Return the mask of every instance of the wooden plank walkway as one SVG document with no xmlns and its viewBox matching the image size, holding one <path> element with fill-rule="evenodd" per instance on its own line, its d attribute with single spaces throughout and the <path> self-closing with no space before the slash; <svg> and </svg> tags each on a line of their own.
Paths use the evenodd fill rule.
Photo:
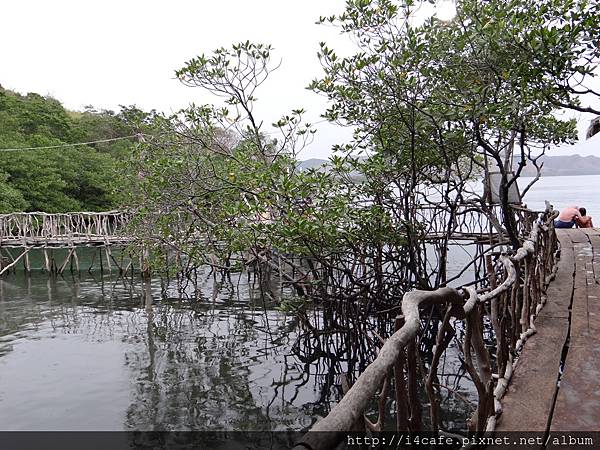
<svg viewBox="0 0 600 450">
<path fill-rule="evenodd" d="M 497 431 L 532 431 L 541 432 L 564 431 L 588 431 L 597 430 L 600 419 L 600 229 L 556 230 L 561 246 L 561 256 L 556 277 L 547 290 L 547 303 L 536 320 L 537 334 L 527 342 L 513 376 L 508 392 L 503 401 L 503 411 Z"/>
</svg>

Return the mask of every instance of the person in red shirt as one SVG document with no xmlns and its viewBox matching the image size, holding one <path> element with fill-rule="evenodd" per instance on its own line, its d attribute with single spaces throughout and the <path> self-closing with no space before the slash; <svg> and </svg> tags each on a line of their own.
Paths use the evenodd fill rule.
<svg viewBox="0 0 600 450">
<path fill-rule="evenodd" d="M 571 206 L 564 209 L 557 218 L 554 223 L 555 228 L 572 228 L 581 217 L 581 214 L 577 206 Z"/>
<path fill-rule="evenodd" d="M 576 220 L 577 226 L 581 228 L 593 228 L 592 217 L 586 215 L 587 212 L 585 208 L 581 207 L 583 208 L 579 208 L 579 211 L 581 216 L 577 219 Z"/>
</svg>

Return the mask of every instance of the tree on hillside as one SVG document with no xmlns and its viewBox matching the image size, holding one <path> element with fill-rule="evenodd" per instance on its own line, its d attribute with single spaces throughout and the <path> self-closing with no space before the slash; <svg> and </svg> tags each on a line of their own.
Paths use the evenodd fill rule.
<svg viewBox="0 0 600 450">
<path fill-rule="evenodd" d="M 57 100 L 36 94 L 20 95 L 7 90 L 0 90 L 0 149 L 11 149 L 0 151 L 0 169 L 5 175 L 0 182 L 8 194 L 1 205 L 2 212 L 29 211 L 63 212 L 77 210 L 105 210 L 114 208 L 117 204 L 116 194 L 121 189 L 115 163 L 126 157 L 134 144 L 126 140 L 96 144 L 92 146 L 62 146 L 68 144 L 108 139 L 135 134 L 125 120 L 125 116 L 108 111 L 89 110 L 83 113 L 75 113 L 65 110 Z M 57 146 L 51 149 L 34 149 L 47 146 Z M 31 147 L 35 148 L 28 150 L 18 150 Z"/>
<path fill-rule="evenodd" d="M 23 211 L 27 209 L 29 205 L 20 191 L 8 182 L 9 175 L 5 173 L 0 173 L 0 214 L 4 213 L 8 213 L 16 211 Z"/>
</svg>

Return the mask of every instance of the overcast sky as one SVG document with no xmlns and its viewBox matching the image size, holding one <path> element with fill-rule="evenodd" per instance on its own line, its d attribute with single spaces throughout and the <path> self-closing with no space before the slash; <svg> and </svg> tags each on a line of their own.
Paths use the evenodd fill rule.
<svg viewBox="0 0 600 450">
<path fill-rule="evenodd" d="M 191 58 L 219 47 L 246 40 L 271 44 L 275 48 L 274 57 L 283 63 L 257 94 L 259 99 L 257 113 L 265 123 L 271 123 L 291 109 L 302 107 L 308 110 L 307 118 L 315 123 L 326 106 L 323 98 L 305 89 L 309 82 L 322 73 L 316 54 L 320 40 L 332 43 L 333 48 L 349 49 L 350 45 L 332 28 L 314 24 L 319 16 L 343 12 L 345 0 L 226 0 L 212 1 L 172 0 L 168 1 L 114 0 L 93 1 L 59 0 L 16 0 L 1 3 L 2 24 L 0 28 L 0 85 L 23 93 L 34 92 L 55 97 L 70 109 L 80 110 L 86 105 L 115 110 L 120 105 L 137 105 L 142 108 L 170 112 L 185 106 L 190 102 L 202 103 L 213 101 L 199 90 L 182 86 L 174 77 L 174 71 Z M 328 156 L 331 145 L 348 140 L 350 132 L 321 123 L 315 142 L 300 155 L 301 159 Z M 582 134 L 591 117 L 578 114 Z M 600 153 L 584 146 L 580 154 Z"/>
</svg>

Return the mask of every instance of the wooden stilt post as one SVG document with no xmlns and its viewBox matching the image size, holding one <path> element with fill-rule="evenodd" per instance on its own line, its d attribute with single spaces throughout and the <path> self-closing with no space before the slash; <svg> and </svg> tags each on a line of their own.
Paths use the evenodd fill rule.
<svg viewBox="0 0 600 450">
<path fill-rule="evenodd" d="M 124 262 L 124 255 L 122 250 L 121 248 L 120 255 L 120 263 L 116 265 L 118 266 L 120 270 L 120 274 L 125 274 L 123 273 L 127 271 L 127 269 L 123 270 Z"/>
<path fill-rule="evenodd" d="M 283 292 L 283 286 L 282 261 L 281 254 L 277 253 L 278 272 L 279 278 L 279 282 L 280 292 Z"/>
<path fill-rule="evenodd" d="M 75 250 L 73 254 L 73 258 L 75 262 L 75 265 L 77 273 L 79 274 L 80 270 L 79 262 L 76 250 Z"/>
<path fill-rule="evenodd" d="M 148 318 L 151 320 L 153 316 L 153 301 L 151 291 L 151 285 L 149 280 L 143 280 L 143 288 L 145 304 L 145 310 L 148 315 Z"/>
<path fill-rule="evenodd" d="M 141 256 L 140 269 L 142 273 L 142 277 L 146 279 L 150 279 L 149 255 L 149 251 L 145 245 L 142 249 Z"/>
<path fill-rule="evenodd" d="M 92 257 L 90 265 L 88 269 L 88 273 L 91 273 L 92 268 L 95 261 L 96 256 L 96 252 L 95 251 L 92 253 Z"/>
<path fill-rule="evenodd" d="M 130 264 L 129 265 L 131 268 L 131 274 L 132 284 L 135 270 L 135 259 L 130 250 L 128 253 L 128 255 L 130 260 Z"/>
<path fill-rule="evenodd" d="M 51 269 L 51 273 L 55 274 L 57 272 L 57 268 L 56 263 L 54 257 L 54 250 L 52 249 L 51 248 L 50 253 Z"/>
<path fill-rule="evenodd" d="M 109 272 L 113 273 L 112 272 L 112 266 L 110 260 L 111 254 L 110 256 L 110 251 L 108 246 L 105 246 L 105 251 L 108 267 Z"/>
<path fill-rule="evenodd" d="M 51 272 L 51 267 L 50 260 L 48 254 L 47 248 L 45 246 L 43 250 L 45 264 L 45 268 L 49 275 Z"/>
<path fill-rule="evenodd" d="M 74 279 L 73 290 L 73 296 L 75 301 L 78 301 L 80 297 L 81 293 L 81 290 L 80 283 L 79 279 Z"/>
<path fill-rule="evenodd" d="M 104 271 L 103 264 L 102 251 L 102 247 L 98 247 L 99 251 L 100 267 L 101 271 L 101 275 L 102 275 Z"/>
<path fill-rule="evenodd" d="M 23 261 L 24 261 L 24 267 L 26 274 L 29 274 L 31 270 L 30 262 L 28 253 L 25 253 Z"/>
<path fill-rule="evenodd" d="M 29 263 L 29 257 L 28 253 L 29 249 L 27 243 L 25 235 L 28 233 L 25 229 L 23 235 L 22 239 L 23 251 L 24 251 L 23 256 L 23 264 L 24 270 L 26 274 L 28 273 L 30 268 Z M 16 265 L 14 268 L 14 272 L 16 273 Z"/>
</svg>

